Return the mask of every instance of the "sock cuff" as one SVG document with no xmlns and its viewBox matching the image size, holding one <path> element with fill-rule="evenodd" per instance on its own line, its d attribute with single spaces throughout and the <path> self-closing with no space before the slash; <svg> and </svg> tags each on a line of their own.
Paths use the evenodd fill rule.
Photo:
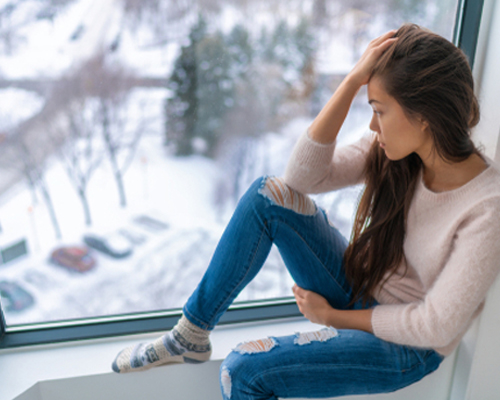
<svg viewBox="0 0 500 400">
<path fill-rule="evenodd" d="M 174 328 L 184 339 L 193 344 L 206 345 L 210 343 L 209 337 L 210 331 L 201 328 L 195 325 L 191 322 L 183 315 L 182 315 L 176 326 Z"/>
</svg>

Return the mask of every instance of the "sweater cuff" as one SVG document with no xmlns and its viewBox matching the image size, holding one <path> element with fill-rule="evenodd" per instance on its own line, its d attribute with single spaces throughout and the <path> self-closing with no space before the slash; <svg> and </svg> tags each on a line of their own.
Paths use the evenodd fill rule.
<svg viewBox="0 0 500 400">
<path fill-rule="evenodd" d="M 379 305 L 374 307 L 372 313 L 371 322 L 374 335 L 379 338 L 388 341 L 397 343 L 401 341 L 401 339 L 397 333 L 398 320 L 397 322 L 398 309 L 402 305 L 396 304 L 392 305 Z"/>
</svg>

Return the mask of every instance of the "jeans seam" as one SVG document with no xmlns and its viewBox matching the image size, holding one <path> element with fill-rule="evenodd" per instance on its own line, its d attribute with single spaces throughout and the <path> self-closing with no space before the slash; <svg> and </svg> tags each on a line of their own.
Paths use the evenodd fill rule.
<svg viewBox="0 0 500 400">
<path fill-rule="evenodd" d="M 441 363 L 444 359 L 444 357 L 433 349 L 426 349 L 428 350 L 424 352 L 426 353 L 421 357 L 422 359 L 422 363 L 421 361 L 420 365 L 425 364 L 428 359 L 432 356 L 434 355 L 438 355 L 441 359 Z M 421 351 L 423 350 L 421 349 L 416 348 L 408 347 L 412 350 L 416 352 Z"/>
<path fill-rule="evenodd" d="M 318 261 L 322 267 L 333 280 L 335 283 L 340 289 L 344 294 L 346 297 L 350 298 L 349 294 L 345 292 L 344 288 L 340 285 L 322 261 L 317 255 L 315 251 L 310 247 L 308 243 L 300 233 L 293 227 L 286 222 L 286 220 L 281 221 L 278 217 L 272 217 L 274 218 L 267 221 L 270 222 L 275 222 L 282 223 L 295 232 L 297 236 L 301 239 L 306 246 L 311 252 Z M 274 244 L 274 239 L 273 242 Z"/>
<path fill-rule="evenodd" d="M 199 323 L 199 327 L 206 330 L 211 330 L 214 328 L 202 321 L 197 318 L 191 313 L 189 311 L 186 306 L 185 308 L 184 306 L 183 311 L 184 315 L 190 320 L 190 322 L 194 323 L 193 320 Z M 189 319 L 188 317 L 189 315 Z"/>
<path fill-rule="evenodd" d="M 211 319 L 211 321 L 212 321 L 226 302 L 228 298 L 230 298 L 233 293 L 239 288 L 242 282 L 249 273 L 251 268 L 247 268 L 246 272 L 241 278 L 235 286 L 234 288 L 219 305 Z M 249 265 L 252 265 L 253 261 L 254 261 L 257 250 L 262 242 L 262 238 L 266 229 L 265 225 L 263 230 L 262 228 L 261 234 L 258 241 L 254 251 L 253 252 Z M 211 323 L 207 325 L 213 329 L 214 325 Z"/>
<path fill-rule="evenodd" d="M 413 365 L 408 369 L 386 368 L 382 368 L 377 365 L 371 365 L 363 364 L 365 365 L 345 364 L 336 364 L 330 367 L 340 369 L 348 367 L 353 367 L 359 370 L 371 370 L 375 369 L 380 371 L 387 372 L 406 373 L 424 364 L 425 363 L 420 362 Z M 257 374 L 248 382 L 248 386 L 252 386 L 258 379 L 268 374 L 272 373 L 276 371 L 285 371 L 294 369 L 301 366 L 306 367 L 310 370 L 316 368 L 320 370 L 324 370 L 324 365 L 318 366 L 307 364 L 293 364 L 295 365 L 281 366 L 277 367 L 266 370 Z"/>
</svg>

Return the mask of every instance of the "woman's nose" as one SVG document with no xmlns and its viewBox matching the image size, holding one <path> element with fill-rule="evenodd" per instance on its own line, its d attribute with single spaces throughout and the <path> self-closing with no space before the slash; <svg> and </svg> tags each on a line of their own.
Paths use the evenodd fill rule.
<svg viewBox="0 0 500 400">
<path fill-rule="evenodd" d="M 370 122 L 369 127 L 370 130 L 375 132 L 378 133 L 380 132 L 379 126 L 378 124 L 377 117 L 374 113 L 373 115 Z"/>
</svg>

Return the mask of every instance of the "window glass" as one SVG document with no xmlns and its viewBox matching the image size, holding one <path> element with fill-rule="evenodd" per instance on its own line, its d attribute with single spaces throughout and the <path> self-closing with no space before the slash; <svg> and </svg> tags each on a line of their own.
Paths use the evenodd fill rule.
<svg viewBox="0 0 500 400">
<path fill-rule="evenodd" d="M 0 0 L 0 290 L 2 305 L 8 326 L 180 308 L 202 276 L 220 236 L 239 198 L 254 179 L 265 174 L 281 175 L 295 141 L 304 132 L 372 38 L 409 20 L 451 39 L 457 6 L 457 0 L 355 0 Z M 292 282 L 277 251 L 273 250 L 261 274 L 239 295 L 238 302 L 291 296 Z M 348 238 L 361 186 L 314 197 L 342 233 Z M 364 91 L 359 93 L 338 139 L 339 145 L 350 143 L 367 133 L 371 113 Z"/>
</svg>

